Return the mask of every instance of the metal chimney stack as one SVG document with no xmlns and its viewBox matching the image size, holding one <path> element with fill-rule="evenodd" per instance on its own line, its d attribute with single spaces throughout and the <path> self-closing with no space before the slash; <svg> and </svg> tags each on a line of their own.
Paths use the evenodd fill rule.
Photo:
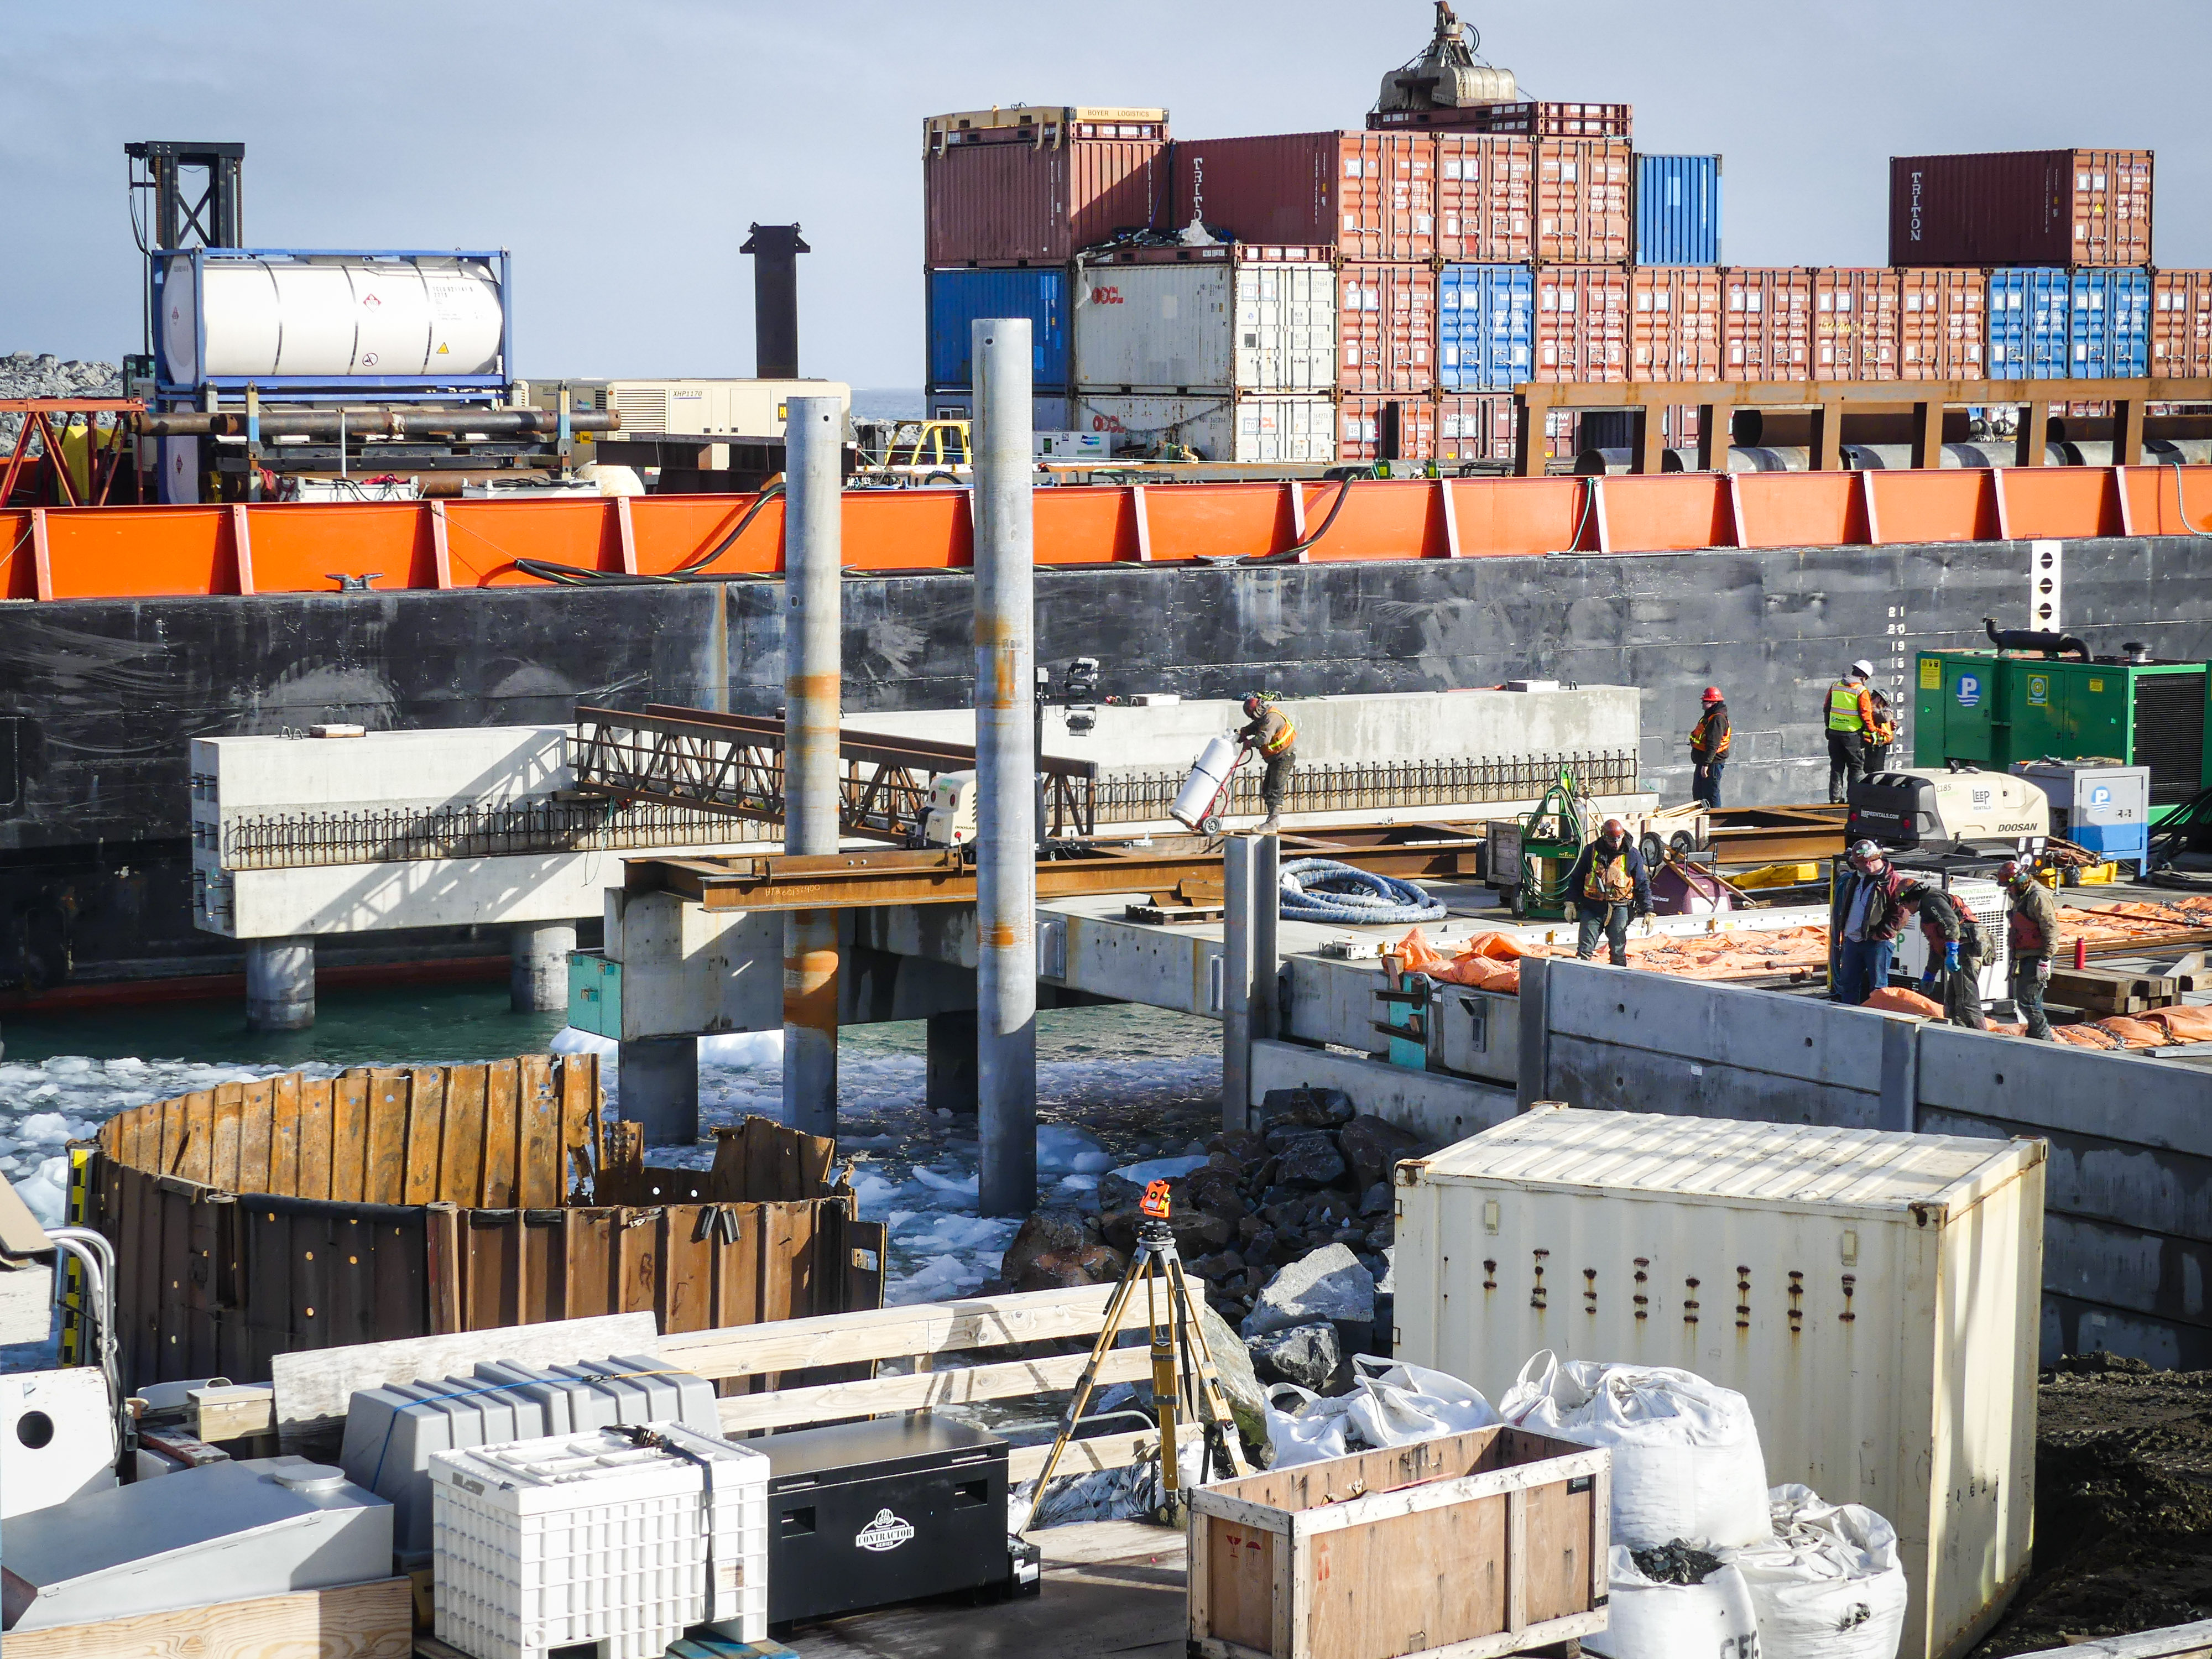
<svg viewBox="0 0 2212 1659">
<path fill-rule="evenodd" d="M 811 251 L 800 237 L 799 224 L 763 226 L 754 222 L 740 252 L 755 257 L 756 346 L 756 378 L 770 380 L 799 378 L 796 255 Z"/>
</svg>

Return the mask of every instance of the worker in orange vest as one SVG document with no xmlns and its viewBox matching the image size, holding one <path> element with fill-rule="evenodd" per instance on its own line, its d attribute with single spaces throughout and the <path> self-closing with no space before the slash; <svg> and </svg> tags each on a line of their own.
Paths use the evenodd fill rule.
<svg viewBox="0 0 2212 1659">
<path fill-rule="evenodd" d="M 1732 733 L 1729 712 L 1723 695 L 1717 687 L 1708 686 L 1702 695 L 1702 714 L 1690 735 L 1693 774 L 1693 800 L 1717 811 L 1721 806 L 1721 780 L 1731 744 Z"/>
<path fill-rule="evenodd" d="M 1894 741 L 1897 730 L 1893 710 L 1887 696 L 1878 690 L 1869 687 L 1866 694 L 1869 705 L 1870 718 L 1865 742 L 1864 769 L 1867 776 L 1871 777 L 1887 769 L 1890 749 Z"/>
<path fill-rule="evenodd" d="M 1249 722 L 1237 733 L 1238 743 L 1259 754 L 1267 763 L 1260 793 L 1267 813 L 1256 832 L 1268 835 L 1280 830 L 1279 817 L 1296 762 L 1296 726 L 1271 698 L 1255 692 L 1244 697 L 1242 707 Z"/>
<path fill-rule="evenodd" d="M 1831 803 L 1847 801 L 1849 787 L 1856 783 L 1865 770 L 1867 736 L 1874 723 L 1875 711 L 1867 685 L 1874 672 L 1871 662 L 1862 659 L 1851 664 L 1844 677 L 1828 690 L 1825 710 L 1826 732 L 1831 764 L 1829 787 Z"/>
</svg>

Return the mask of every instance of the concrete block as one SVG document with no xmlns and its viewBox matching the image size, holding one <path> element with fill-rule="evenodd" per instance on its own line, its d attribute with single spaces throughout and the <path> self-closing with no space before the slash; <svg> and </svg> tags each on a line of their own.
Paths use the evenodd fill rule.
<svg viewBox="0 0 2212 1659">
<path fill-rule="evenodd" d="M 668 893 L 619 894 L 620 903 L 611 903 L 607 954 L 622 963 L 622 1039 L 626 1042 L 713 1033 L 780 1030 L 782 1023 L 783 915 L 780 913 L 712 912 Z"/>
<path fill-rule="evenodd" d="M 1255 1098 L 1273 1089 L 1322 1085 L 1343 1090 L 1361 1113 L 1377 1116 L 1436 1146 L 1459 1140 L 1513 1116 L 1516 1109 L 1514 1091 L 1494 1085 L 1278 1041 L 1259 1041 L 1252 1045 L 1252 1077 Z"/>
</svg>

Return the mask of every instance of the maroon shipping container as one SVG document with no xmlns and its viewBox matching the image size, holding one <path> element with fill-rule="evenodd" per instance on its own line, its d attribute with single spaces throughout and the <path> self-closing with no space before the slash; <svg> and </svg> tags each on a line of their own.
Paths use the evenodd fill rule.
<svg viewBox="0 0 2212 1659">
<path fill-rule="evenodd" d="M 1899 376 L 1905 380 L 1979 379 L 1984 375 L 1987 320 L 1988 274 L 1978 269 L 1914 268 L 1899 271 L 1900 290 Z"/>
<path fill-rule="evenodd" d="M 1516 452 L 1516 413 L 1512 396 L 1501 394 L 1448 396 L 1437 404 L 1436 459 L 1445 462 L 1487 460 L 1510 463 Z"/>
<path fill-rule="evenodd" d="M 1181 228 L 1197 219 L 1241 240 L 1275 244 L 1323 243 L 1337 246 L 1346 262 L 1429 259 L 1435 251 L 1435 144 L 1428 134 L 1332 131 L 1178 143 L 1174 148 L 1173 224 Z"/>
<path fill-rule="evenodd" d="M 1646 266 L 1631 271 L 1631 380 L 1642 382 L 1712 381 L 1720 379 L 1723 354 L 1723 295 L 1721 272 L 1715 267 Z"/>
<path fill-rule="evenodd" d="M 2171 379 L 2212 377 L 2212 270 L 2162 270 L 2153 273 L 2149 374 Z"/>
<path fill-rule="evenodd" d="M 1809 269 L 1799 267 L 1769 268 L 1729 267 L 1723 271 L 1725 306 L 1723 342 L 1723 378 L 1731 380 L 1802 380 L 1812 379 L 1812 279 Z"/>
<path fill-rule="evenodd" d="M 1355 394 L 1344 397 L 1339 404 L 1338 455 L 1340 462 L 1427 462 L 1437 459 L 1437 433 L 1438 406 L 1428 398 L 1396 398 Z"/>
<path fill-rule="evenodd" d="M 1070 138 L 1052 143 L 969 142 L 950 143 L 925 157 L 926 258 L 932 268 L 1065 264 L 1083 250 L 1106 241 L 1120 230 L 1167 228 L 1170 176 L 1167 145 L 1158 138 Z"/>
<path fill-rule="evenodd" d="M 1634 155 L 1626 140 L 1607 138 L 1542 138 L 1535 143 L 1536 216 L 1534 255 L 1536 263 L 1626 264 L 1632 258 L 1634 246 L 1631 195 Z"/>
<path fill-rule="evenodd" d="M 1531 139 L 1450 132 L 1436 135 L 1436 252 L 1447 262 L 1531 264 L 1535 209 L 1536 146 Z"/>
<path fill-rule="evenodd" d="M 1902 273 L 1888 268 L 1822 268 L 1813 270 L 1814 337 L 1813 376 L 1815 380 L 1869 380 L 1900 378 Z"/>
<path fill-rule="evenodd" d="M 1451 109 L 1370 112 L 1366 121 L 1369 128 L 1387 131 L 1410 129 L 1455 130 L 1546 137 L 1632 137 L 1632 107 L 1628 104 L 1522 101 Z"/>
<path fill-rule="evenodd" d="M 2061 149 L 1891 158 L 1890 264 L 1896 266 L 1954 265 L 2089 267 L 2146 265 L 2152 262 L 2153 152 L 2137 149 Z"/>
<path fill-rule="evenodd" d="M 1614 265 L 1553 265 L 1540 270 L 1535 274 L 1534 359 L 1531 378 L 1538 382 L 1624 382 L 1629 379 L 1629 272 Z"/>
<path fill-rule="evenodd" d="M 1427 393 L 1435 387 L 1437 357 L 1437 275 L 1429 264 L 1401 262 L 1385 264 L 1346 262 L 1340 270 L 1339 385 L 1346 392 Z"/>
</svg>

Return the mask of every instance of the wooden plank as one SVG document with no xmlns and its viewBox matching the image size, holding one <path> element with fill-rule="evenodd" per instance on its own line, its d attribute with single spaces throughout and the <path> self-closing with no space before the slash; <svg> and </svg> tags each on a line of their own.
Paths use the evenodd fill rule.
<svg viewBox="0 0 2212 1659">
<path fill-rule="evenodd" d="M 368 1115 L 363 1201 L 395 1206 L 405 1202 L 410 1075 L 404 1070 L 378 1067 L 367 1073 Z"/>
<path fill-rule="evenodd" d="M 444 1122 L 435 1201 L 474 1208 L 482 1195 L 483 1178 L 483 1145 L 488 1067 L 480 1064 L 448 1067 L 444 1101 Z"/>
<path fill-rule="evenodd" d="M 1262 1651 L 1271 1650 L 1274 1638 L 1274 1606 L 1278 1548 L 1287 1550 L 1288 1540 L 1217 1516 L 1194 1519 L 1190 1533 L 1196 1550 L 1187 1568 L 1191 1607 L 1190 1634 L 1194 1638 L 1212 1638 Z"/>
<path fill-rule="evenodd" d="M 439 1197 L 442 1143 L 445 1128 L 447 1086 L 445 1068 L 426 1066 L 411 1069 L 408 1075 L 408 1101 L 402 1202 L 410 1205 L 428 1204 Z"/>
<path fill-rule="evenodd" d="M 1443 1508 L 1528 1488 L 1533 1485 L 1593 1475 L 1606 1465 L 1607 1454 L 1600 1450 L 1578 1456 L 1544 1460 L 1541 1476 L 1531 1479 L 1528 1465 L 1517 1465 L 1392 1491 L 1382 1491 L 1329 1504 L 1327 1508 L 1298 1516 L 1296 1531 L 1303 1538 Z"/>
<path fill-rule="evenodd" d="M 300 1088 L 298 1176 L 294 1188 L 297 1196 L 326 1200 L 331 1197 L 334 1176 L 333 1158 L 337 1091 L 335 1079 L 302 1079 Z"/>
<path fill-rule="evenodd" d="M 961 1369 L 884 1376 L 726 1398 L 718 1402 L 725 1435 L 863 1416 L 1064 1391 L 1073 1389 L 1089 1358 L 1080 1353 Z M 1097 1381 L 1101 1384 L 1145 1381 L 1150 1375 L 1149 1351 L 1140 1346 L 1114 1349 L 1102 1364 Z"/>
<path fill-rule="evenodd" d="M 8 1659 L 408 1659 L 413 1649 L 413 1599 L 410 1582 L 402 1578 L 37 1631 L 11 1631 L 4 1640 Z"/>
<path fill-rule="evenodd" d="M 2039 1650 L 2021 1659 L 2196 1659 L 2212 1651 L 2212 1620 L 2118 1636 L 2081 1639 L 2059 1649 Z"/>
<path fill-rule="evenodd" d="M 562 1194 L 562 1171 L 565 1160 L 561 1141 L 560 1101 L 553 1084 L 550 1058 L 544 1055 L 526 1055 L 517 1060 L 520 1130 L 518 1203 L 526 1208 L 549 1208 L 559 1206 Z"/>
<path fill-rule="evenodd" d="M 734 1377 L 820 1365 L 962 1351 L 1066 1337 L 1096 1336 L 1115 1285 L 1102 1285 L 810 1317 L 667 1337 L 661 1355 L 672 1364 L 710 1377 Z"/>
<path fill-rule="evenodd" d="M 342 1075 L 332 1083 L 330 1198 L 336 1201 L 362 1201 L 368 1197 L 370 1077 L 365 1070 L 356 1070 Z"/>
<path fill-rule="evenodd" d="M 487 1069 L 487 1091 L 483 1136 L 483 1183 L 478 1207 L 495 1209 L 510 1208 L 516 1203 L 518 1135 L 518 1070 L 514 1060 L 490 1063 Z"/>
<path fill-rule="evenodd" d="M 1152 1430 L 1114 1436 L 1092 1437 L 1072 1442 L 1055 1468 L 1055 1476 L 1122 1468 L 1137 1462 L 1146 1452 L 1157 1452 L 1159 1431 Z M 1042 1471 L 1050 1449 L 1048 1443 L 1013 1448 L 1009 1455 L 1009 1482 L 1017 1484 L 1035 1479 Z"/>
<path fill-rule="evenodd" d="M 279 1429 L 288 1431 L 342 1419 L 354 1391 L 418 1377 L 464 1374 L 478 1362 L 501 1358 L 533 1365 L 550 1365 L 618 1353 L 654 1353 L 660 1345 L 651 1313 L 634 1313 L 472 1331 L 276 1355 L 271 1359 L 272 1384 Z"/>
</svg>

